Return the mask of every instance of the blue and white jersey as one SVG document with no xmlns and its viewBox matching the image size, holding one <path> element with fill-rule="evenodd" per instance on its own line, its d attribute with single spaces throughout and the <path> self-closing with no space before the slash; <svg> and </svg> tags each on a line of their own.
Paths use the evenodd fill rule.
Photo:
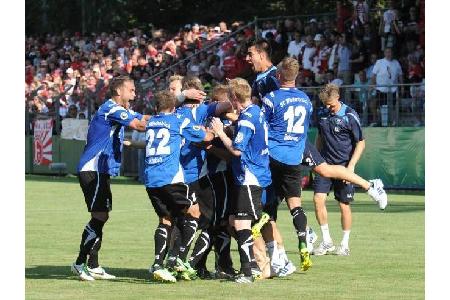
<svg viewBox="0 0 450 300">
<path fill-rule="evenodd" d="M 142 115 L 131 110 L 127 110 L 123 107 L 119 105 L 110 98 L 100 106 L 89 125 L 86 145 L 82 154 L 77 168 L 77 172 L 86 171 L 95 171 L 113 176 L 117 176 L 120 172 L 122 144 L 123 140 L 124 126 L 128 126 L 132 120 L 136 118 L 142 120 Z"/>
<path fill-rule="evenodd" d="M 268 186 L 271 182 L 271 175 L 269 167 L 269 154 L 267 136 L 267 124 L 261 109 L 256 105 L 252 104 L 241 112 L 237 121 L 237 125 L 233 142 L 234 149 L 241 151 L 241 156 L 232 158 L 232 170 L 236 185 L 254 185 L 262 187 Z"/>
<path fill-rule="evenodd" d="M 276 74 L 277 68 L 274 66 L 272 66 L 264 72 L 258 74 L 255 80 L 252 85 L 252 97 L 256 97 L 260 100 L 267 94 L 272 91 L 279 90 L 280 86 L 278 79 L 276 78 Z"/>
<path fill-rule="evenodd" d="M 149 121 L 146 128 L 146 152 L 144 178 L 146 187 L 161 187 L 168 184 L 179 183 L 185 183 L 184 171 L 180 162 L 180 154 L 183 137 L 186 141 L 199 142 L 205 138 L 206 132 L 188 118 L 180 114 L 172 113 L 161 113 L 152 117 Z"/>
<path fill-rule="evenodd" d="M 321 137 L 322 145 L 320 152 L 326 162 L 330 164 L 347 165 L 353 154 L 356 143 L 364 139 L 358 114 L 350 107 L 341 102 L 342 105 L 340 109 L 336 114 L 332 114 L 327 108 L 321 108 L 318 112 L 318 132 Z"/>
<path fill-rule="evenodd" d="M 279 88 L 281 89 L 268 93 L 262 100 L 262 108 L 269 128 L 268 132 L 269 146 L 269 153 L 272 158 L 287 165 L 298 165 L 301 163 L 311 116 L 313 109 L 310 99 L 305 93 L 295 88 Z"/>
<path fill-rule="evenodd" d="M 180 161 L 185 173 L 185 182 L 189 184 L 208 174 L 206 159 L 206 150 L 195 145 L 190 141 L 186 140 L 181 149 L 181 154 Z M 215 113 L 217 103 L 207 104 L 202 103 L 201 105 L 190 107 L 185 105 L 178 108 L 176 112 L 191 120 L 191 122 L 204 126 L 208 117 L 213 116 Z"/>
</svg>

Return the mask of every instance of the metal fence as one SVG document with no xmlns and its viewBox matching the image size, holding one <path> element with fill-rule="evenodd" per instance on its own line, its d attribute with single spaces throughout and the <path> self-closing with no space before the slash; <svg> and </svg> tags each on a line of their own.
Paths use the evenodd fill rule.
<svg viewBox="0 0 450 300">
<path fill-rule="evenodd" d="M 340 88 L 340 97 L 341 101 L 350 106 L 359 114 L 362 126 L 379 127 L 420 127 L 425 125 L 425 83 L 420 84 L 375 85 L 342 85 Z M 316 87 L 300 87 L 310 98 L 314 108 L 319 108 L 322 104 L 319 98 L 319 93 L 322 86 Z M 315 113 L 312 122 L 313 127 L 317 122 L 317 116 Z M 379 92 L 383 88 L 387 88 L 387 92 Z"/>
</svg>

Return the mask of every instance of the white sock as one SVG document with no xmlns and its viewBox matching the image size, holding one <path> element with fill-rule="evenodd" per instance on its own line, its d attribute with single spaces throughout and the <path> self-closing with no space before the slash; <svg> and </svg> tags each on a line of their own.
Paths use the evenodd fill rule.
<svg viewBox="0 0 450 300">
<path fill-rule="evenodd" d="M 349 238 L 351 230 L 343 230 L 343 237 L 341 243 L 341 245 L 345 248 L 349 248 Z"/>
<path fill-rule="evenodd" d="M 286 254 L 286 252 L 283 246 L 282 248 L 280 248 L 278 249 L 279 253 L 280 259 L 284 261 L 286 265 L 289 261 L 289 260 Z"/>
<path fill-rule="evenodd" d="M 320 226 L 322 234 L 323 241 L 326 243 L 332 243 L 332 241 L 329 230 L 328 225 L 329 224 L 325 224 Z"/>
</svg>

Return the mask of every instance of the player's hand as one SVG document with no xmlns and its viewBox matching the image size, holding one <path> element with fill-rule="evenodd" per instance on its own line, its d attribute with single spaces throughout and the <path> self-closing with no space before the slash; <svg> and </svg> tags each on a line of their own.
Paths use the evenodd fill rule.
<svg viewBox="0 0 450 300">
<path fill-rule="evenodd" d="M 211 128 L 217 135 L 222 132 L 223 132 L 223 128 L 224 128 L 223 124 L 219 118 L 213 118 L 211 122 Z"/>
<path fill-rule="evenodd" d="M 348 165 L 347 168 L 350 172 L 354 173 L 355 166 L 353 165 Z M 346 184 L 351 184 L 351 182 L 344 180 L 343 182 Z"/>
<path fill-rule="evenodd" d="M 185 90 L 181 93 L 183 93 L 187 99 L 192 99 L 200 101 L 204 100 L 206 97 L 206 93 L 200 90 L 194 89 L 187 89 L 189 90 Z"/>
</svg>

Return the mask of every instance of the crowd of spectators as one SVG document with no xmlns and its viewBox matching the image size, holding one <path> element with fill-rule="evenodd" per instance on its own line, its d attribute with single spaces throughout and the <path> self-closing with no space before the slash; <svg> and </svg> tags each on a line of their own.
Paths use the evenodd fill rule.
<svg viewBox="0 0 450 300">
<path fill-rule="evenodd" d="M 255 36 L 254 27 L 250 26 L 226 39 L 226 37 L 246 23 L 237 21 L 231 24 L 221 23 L 212 25 L 187 24 L 174 33 L 155 28 L 146 32 L 136 28 L 121 32 L 81 34 L 77 33 L 48 34 L 38 37 L 27 37 L 25 48 L 25 85 L 27 110 L 32 113 L 48 114 L 65 118 L 86 118 L 94 112 L 107 96 L 109 80 L 119 74 L 129 74 L 135 81 L 138 94 L 132 108 L 140 112 L 151 113 L 153 92 L 166 88 L 171 74 L 200 76 L 206 91 L 217 83 L 224 82 L 225 78 L 243 77 L 251 80 L 254 75 L 245 60 L 247 40 Z M 377 84 L 396 83 L 418 83 L 424 81 L 425 52 L 424 25 L 424 0 L 409 1 L 410 6 L 400 6 L 400 2 L 386 0 L 387 9 L 377 11 L 375 1 L 359 0 L 355 1 L 336 1 L 336 13 L 301 19 L 289 18 L 277 21 L 267 21 L 260 24 L 257 35 L 268 40 L 272 49 L 272 59 L 275 64 L 287 55 L 298 58 L 301 64 L 301 71 L 297 80 L 298 87 L 314 87 L 330 82 L 348 85 L 359 85 L 370 84 L 372 77 Z M 374 67 L 381 59 L 385 59 L 390 81 L 386 81 L 380 66 Z M 391 76 L 389 67 L 391 62 L 400 68 L 396 69 L 397 76 Z M 159 73 L 176 62 L 181 62 L 167 72 Z M 392 51 L 393 57 L 387 60 L 385 50 Z M 214 44 L 217 40 L 223 38 L 222 42 Z M 209 46 L 207 51 L 199 51 Z"/>
</svg>

